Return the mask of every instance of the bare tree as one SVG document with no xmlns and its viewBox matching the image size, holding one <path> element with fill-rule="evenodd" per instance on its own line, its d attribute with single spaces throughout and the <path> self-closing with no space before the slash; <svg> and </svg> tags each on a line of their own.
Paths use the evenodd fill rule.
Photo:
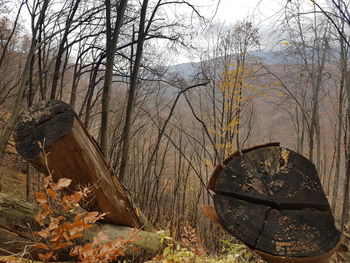
<svg viewBox="0 0 350 263">
<path fill-rule="evenodd" d="M 16 120 L 18 116 L 20 111 L 24 93 L 29 79 L 30 69 L 31 64 L 34 57 L 37 44 L 38 31 L 40 26 L 43 22 L 45 17 L 46 11 L 49 5 L 49 0 L 43 0 L 42 2 L 38 1 L 36 4 L 35 8 L 39 10 L 39 14 L 37 18 L 37 12 L 33 10 L 31 14 L 32 22 L 32 39 L 29 51 L 23 71 L 21 75 L 18 90 L 11 110 L 11 114 L 1 134 L 0 145 L 0 154 L 3 154 L 4 151 L 9 138 L 14 126 Z"/>
<path fill-rule="evenodd" d="M 122 25 L 124 18 L 125 11 L 128 4 L 128 0 L 121 0 L 118 4 L 116 15 L 117 17 L 113 27 L 112 24 L 113 23 L 111 14 L 112 10 L 111 1 L 109 0 L 105 0 L 106 22 L 106 59 L 107 57 L 105 72 L 105 77 L 103 87 L 102 102 L 101 125 L 100 143 L 103 153 L 108 157 L 108 142 L 109 120 L 109 115 L 110 93 L 113 75 L 114 58 L 117 46 L 119 36 Z"/>
</svg>

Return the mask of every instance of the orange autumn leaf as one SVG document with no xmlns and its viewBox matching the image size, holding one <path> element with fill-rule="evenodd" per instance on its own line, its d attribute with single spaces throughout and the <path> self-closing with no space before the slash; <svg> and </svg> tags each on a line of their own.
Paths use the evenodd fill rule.
<svg viewBox="0 0 350 263">
<path fill-rule="evenodd" d="M 80 250 L 83 254 L 85 251 L 85 253 L 93 249 L 93 246 L 91 244 L 87 244 L 83 246 Z"/>
<path fill-rule="evenodd" d="M 41 213 L 40 212 L 40 217 L 43 219 L 45 219 L 51 212 L 47 210 L 45 211 Z"/>
<path fill-rule="evenodd" d="M 46 244 L 40 243 L 38 243 L 33 246 L 36 248 L 42 249 L 49 250 L 49 248 Z"/>
<path fill-rule="evenodd" d="M 75 245 L 70 241 L 67 242 L 59 243 L 51 248 L 54 250 L 58 250 L 61 249 L 71 246 Z"/>
<path fill-rule="evenodd" d="M 49 183 L 50 188 L 54 191 L 57 191 L 62 189 L 56 184 L 54 183 Z"/>
<path fill-rule="evenodd" d="M 47 203 L 47 201 L 48 201 L 46 196 L 45 194 L 40 192 L 36 192 L 35 194 L 37 202 L 43 204 L 43 203 Z"/>
<path fill-rule="evenodd" d="M 115 249 L 114 248 L 113 253 L 115 257 L 120 256 L 124 256 L 125 255 L 122 248 L 120 247 L 119 247 Z"/>
<path fill-rule="evenodd" d="M 54 259 L 55 260 L 57 256 L 53 253 L 51 252 L 50 252 L 43 254 L 39 253 L 38 255 L 40 260 L 46 262 L 50 260 L 50 259 Z"/>
<path fill-rule="evenodd" d="M 78 222 L 74 222 L 70 224 L 70 228 L 76 227 L 83 226 L 85 225 L 83 221 L 76 221 Z"/>
<path fill-rule="evenodd" d="M 50 210 L 50 206 L 46 203 L 42 203 L 44 204 L 40 204 L 40 207 L 44 209 L 45 210 Z"/>
<path fill-rule="evenodd" d="M 35 232 L 37 233 L 36 234 L 43 238 L 47 238 L 48 237 L 50 233 L 49 229 L 44 229 L 40 231 Z"/>
<path fill-rule="evenodd" d="M 94 223 L 99 220 L 103 219 L 106 214 L 105 213 L 93 212 L 89 212 L 85 218 L 84 219 L 85 222 L 90 223 Z"/>
<path fill-rule="evenodd" d="M 48 195 L 52 197 L 52 198 L 56 198 L 57 196 L 57 195 L 50 187 L 47 191 Z"/>
<path fill-rule="evenodd" d="M 75 192 L 75 193 L 71 195 L 72 199 L 76 202 L 79 202 L 83 196 L 82 192 Z"/>
<path fill-rule="evenodd" d="M 64 231 L 63 236 L 67 242 L 68 240 L 69 242 L 70 238 L 67 232 L 65 232 Z"/>
<path fill-rule="evenodd" d="M 84 237 L 83 236 L 83 234 L 75 234 L 70 236 L 70 240 L 80 238 Z"/>
<path fill-rule="evenodd" d="M 43 222 L 42 218 L 38 215 L 34 216 L 34 218 L 39 225 L 43 226 Z"/>
<path fill-rule="evenodd" d="M 59 220 L 56 218 L 52 217 L 51 218 L 50 217 L 51 223 L 58 224 L 59 224 Z"/>
<path fill-rule="evenodd" d="M 53 230 L 58 228 L 59 226 L 57 223 L 53 222 L 51 222 L 49 226 L 49 230 Z"/>
<path fill-rule="evenodd" d="M 58 236 L 60 237 L 58 238 L 61 238 L 64 232 L 64 229 L 61 227 L 59 227 L 57 228 L 53 230 L 52 229 L 51 236 L 51 237 Z"/>
<path fill-rule="evenodd" d="M 57 242 L 64 236 L 59 234 L 57 235 L 51 239 L 49 240 L 52 242 Z"/>
<path fill-rule="evenodd" d="M 57 217 L 58 221 L 63 221 L 67 220 L 66 217 L 62 216 L 58 216 L 60 217 Z"/>
<path fill-rule="evenodd" d="M 97 217 L 99 214 L 99 212 L 89 212 L 86 217 L 86 218 L 93 217 Z"/>
<path fill-rule="evenodd" d="M 84 216 L 83 213 L 78 213 L 74 218 L 74 220 L 75 222 L 81 220 L 82 217 Z"/>
</svg>

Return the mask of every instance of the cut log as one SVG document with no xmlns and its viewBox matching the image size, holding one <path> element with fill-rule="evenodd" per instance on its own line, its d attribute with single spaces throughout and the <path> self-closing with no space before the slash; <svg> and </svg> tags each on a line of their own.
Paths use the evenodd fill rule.
<svg viewBox="0 0 350 263">
<path fill-rule="evenodd" d="M 341 241 L 341 234 L 336 228 L 329 204 L 323 190 L 314 165 L 304 157 L 286 148 L 282 148 L 275 144 L 262 146 L 242 151 L 242 155 L 236 153 L 227 159 L 215 169 L 208 187 L 215 192 L 214 203 L 219 220 L 226 230 L 255 250 L 270 262 L 309 262 L 329 258 Z"/>
<path fill-rule="evenodd" d="M 127 192 L 116 176 L 113 176 L 107 163 L 100 149 L 94 139 L 90 136 L 73 110 L 69 105 L 61 101 L 53 100 L 40 102 L 21 114 L 16 127 L 14 136 L 18 153 L 35 167 L 45 173 L 51 173 L 55 180 L 62 178 L 68 178 L 72 180 L 70 190 L 75 190 L 80 186 L 92 186 L 94 199 L 89 210 L 107 213 L 106 218 L 110 223 L 131 227 L 142 228 L 147 222 L 142 218 L 140 211 L 134 206 Z"/>
<path fill-rule="evenodd" d="M 20 200 L 10 198 L 3 194 L 0 194 L 0 255 L 23 254 L 23 256 L 38 259 L 37 254 L 41 251 L 32 247 L 33 245 L 39 238 L 33 232 L 40 230 L 39 225 L 35 222 L 34 217 L 39 209 L 36 205 Z M 138 234 L 141 239 L 134 244 L 137 249 L 132 251 L 125 251 L 127 257 L 140 260 L 146 260 L 155 256 L 162 248 L 161 242 L 156 234 L 151 232 L 139 231 Z M 75 241 L 77 245 L 85 244 L 91 242 L 96 235 L 100 232 L 104 232 L 110 240 L 115 240 L 121 237 L 130 238 L 131 228 L 127 227 L 101 223 L 96 223 L 92 229 L 85 230 L 84 237 Z M 58 254 L 59 258 L 58 260 L 72 260 L 67 250 L 59 250 Z"/>
</svg>

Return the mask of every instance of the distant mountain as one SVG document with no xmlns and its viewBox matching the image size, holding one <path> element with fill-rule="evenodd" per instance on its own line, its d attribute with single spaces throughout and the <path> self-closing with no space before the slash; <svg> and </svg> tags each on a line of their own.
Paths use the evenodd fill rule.
<svg viewBox="0 0 350 263">
<path fill-rule="evenodd" d="M 281 52 L 279 52 L 268 50 L 255 50 L 257 51 L 252 51 L 248 53 L 249 57 L 257 59 L 263 63 L 263 64 L 268 65 L 285 64 L 294 63 L 296 62 L 291 59 L 287 59 L 285 55 L 284 57 Z M 169 73 L 175 74 L 179 74 L 180 75 L 186 79 L 190 79 L 191 78 L 200 72 L 200 66 L 201 66 L 200 62 L 190 62 L 188 63 L 183 63 L 170 66 L 167 68 Z"/>
<path fill-rule="evenodd" d="M 253 57 L 258 58 L 262 63 L 267 65 L 284 64 L 295 63 L 293 62 L 296 62 L 291 59 L 286 58 L 286 56 L 282 55 L 282 53 L 277 51 L 265 50 L 255 50 L 257 51 L 253 51 L 249 52 L 249 55 Z"/>
<path fill-rule="evenodd" d="M 200 62 L 190 62 L 188 63 L 183 63 L 174 65 L 167 67 L 169 73 L 172 74 L 178 74 L 182 76 L 182 77 L 186 79 L 190 79 L 194 77 L 199 71 L 200 73 Z"/>
</svg>

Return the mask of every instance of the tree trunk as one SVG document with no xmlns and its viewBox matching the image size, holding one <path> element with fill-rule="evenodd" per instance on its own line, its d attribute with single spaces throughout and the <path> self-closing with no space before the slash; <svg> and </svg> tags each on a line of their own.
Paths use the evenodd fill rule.
<svg viewBox="0 0 350 263">
<path fill-rule="evenodd" d="M 26 252 L 29 254 L 23 254 L 24 257 L 29 257 L 34 259 L 38 259 L 38 253 L 44 252 L 32 247 L 35 242 L 39 240 L 39 236 L 34 235 L 35 231 L 41 230 L 36 222 L 34 218 L 39 208 L 31 203 L 7 197 L 6 195 L 0 194 L 0 254 L 14 254 Z M 139 230 L 138 234 L 141 238 L 140 240 L 135 242 L 135 247 L 141 250 L 125 251 L 126 257 L 127 257 L 144 261 L 153 257 L 161 250 L 162 246 L 156 234 Z M 76 245 L 80 245 L 92 242 L 93 238 L 101 231 L 105 233 L 110 240 L 115 240 L 122 236 L 126 238 L 130 238 L 130 234 L 131 228 L 116 225 L 101 223 L 96 223 L 92 229 L 86 229 L 82 239 L 76 239 Z M 72 259 L 69 255 L 68 250 L 59 250 L 58 255 L 59 256 L 58 260 L 65 261 L 69 260 L 72 261 Z"/>
<path fill-rule="evenodd" d="M 114 28 L 112 31 L 111 22 L 111 5 L 110 0 L 106 0 L 106 24 L 107 28 L 106 49 L 106 59 L 105 78 L 103 87 L 102 100 L 101 125 L 101 130 L 100 143 L 102 151 L 107 158 L 108 154 L 108 149 L 109 143 L 108 139 L 109 123 L 109 115 L 110 93 L 111 86 L 112 84 L 113 74 L 114 58 L 120 32 L 124 18 L 125 11 L 128 4 L 128 0 L 121 0 L 117 9 L 117 17 Z"/>
<path fill-rule="evenodd" d="M 53 72 L 52 83 L 50 98 L 50 99 L 54 99 L 56 98 L 56 94 L 59 77 L 60 77 L 62 60 L 63 55 L 66 50 L 66 42 L 68 38 L 68 36 L 71 30 L 71 25 L 74 18 L 75 14 L 77 11 L 81 0 L 76 0 L 76 2 L 74 3 L 69 11 L 69 15 L 65 24 L 65 28 L 62 39 L 61 39 L 58 50 L 55 63 L 55 68 Z"/>
<path fill-rule="evenodd" d="M 16 148 L 20 155 L 31 163 L 35 167 L 47 174 L 51 173 L 54 179 L 64 178 L 68 178 L 72 180 L 70 189 L 75 190 L 79 187 L 84 186 L 92 187 L 94 199 L 88 210 L 103 212 L 107 213 L 106 218 L 109 222 L 121 225 L 140 228 L 145 225 L 145 221 L 141 219 L 139 210 L 135 208 L 124 186 L 119 182 L 117 178 L 112 176 L 110 169 L 100 149 L 92 137 L 90 136 L 73 110 L 69 105 L 61 101 L 51 100 L 53 101 L 44 101 L 35 105 L 21 115 L 15 131 Z"/>
<path fill-rule="evenodd" d="M 145 37 L 145 27 L 147 8 L 148 4 L 148 0 L 144 0 L 142 4 L 140 19 L 140 23 L 138 33 L 138 39 L 136 51 L 136 55 L 134 65 L 132 69 L 130 80 L 130 86 L 128 95 L 128 99 L 126 112 L 125 123 L 123 130 L 123 144 L 122 149 L 121 162 L 119 172 L 119 180 L 124 181 L 127 169 L 129 157 L 130 139 L 132 119 L 135 101 L 137 86 L 138 86 L 139 72 L 142 57 L 143 53 L 143 48 Z M 132 56 L 131 58 L 131 65 L 132 63 Z"/>
<path fill-rule="evenodd" d="M 340 174 L 341 152 L 341 148 L 343 126 L 343 110 L 344 92 L 345 78 L 345 74 L 346 70 L 344 70 L 345 67 L 343 63 L 342 77 L 340 85 L 339 97 L 338 100 L 339 106 L 337 119 L 338 119 L 337 127 L 336 144 L 336 168 L 334 178 L 334 185 L 332 191 L 332 206 L 331 206 L 335 214 L 336 214 L 337 209 L 336 208 L 338 198 L 339 180 Z"/>
</svg>

